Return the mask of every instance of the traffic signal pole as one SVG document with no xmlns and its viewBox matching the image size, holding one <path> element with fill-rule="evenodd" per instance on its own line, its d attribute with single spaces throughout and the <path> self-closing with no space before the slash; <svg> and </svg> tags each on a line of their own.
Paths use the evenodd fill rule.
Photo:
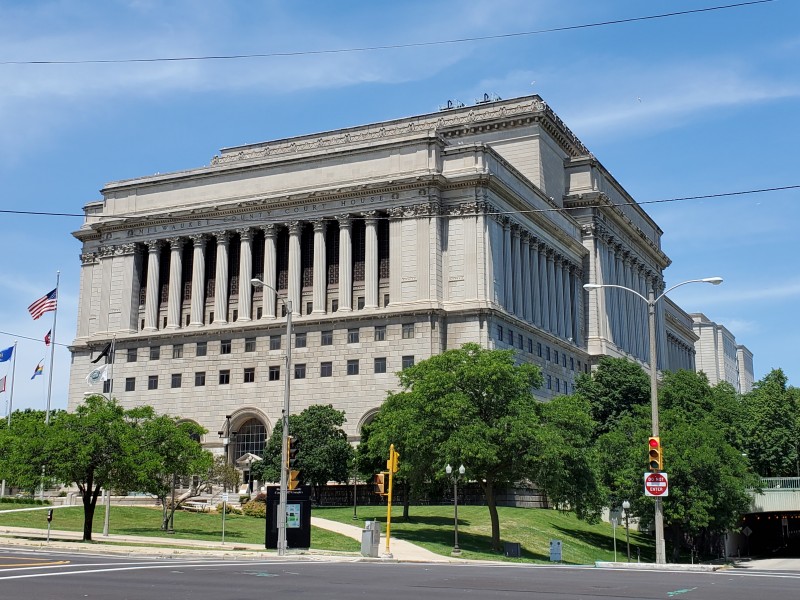
<svg viewBox="0 0 800 600">
<path fill-rule="evenodd" d="M 659 437 L 659 424 L 657 379 L 656 316 L 655 308 L 656 303 L 654 291 L 652 286 L 648 291 L 649 337 L 650 367 L 650 384 L 652 431 L 652 437 Z M 666 564 L 662 498 L 656 497 L 654 515 L 655 537 L 656 564 Z"/>
</svg>

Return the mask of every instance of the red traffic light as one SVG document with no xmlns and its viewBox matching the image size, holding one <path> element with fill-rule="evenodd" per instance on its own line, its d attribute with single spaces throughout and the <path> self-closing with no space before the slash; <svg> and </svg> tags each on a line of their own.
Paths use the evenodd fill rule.
<svg viewBox="0 0 800 600">
<path fill-rule="evenodd" d="M 652 448 L 658 448 L 659 444 L 659 442 L 658 438 L 651 437 L 649 440 L 649 446 Z"/>
</svg>

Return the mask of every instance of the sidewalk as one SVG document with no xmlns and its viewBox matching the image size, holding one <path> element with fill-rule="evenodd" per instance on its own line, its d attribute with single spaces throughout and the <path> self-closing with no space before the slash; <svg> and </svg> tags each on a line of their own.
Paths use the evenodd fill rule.
<svg viewBox="0 0 800 600">
<path fill-rule="evenodd" d="M 46 541 L 48 532 L 42 529 L 0 526 L 0 546 L 20 546 L 84 552 L 110 552 L 129 555 L 134 554 L 145 554 L 163 556 L 208 556 L 256 559 L 279 559 L 276 551 L 267 551 L 262 544 L 249 544 L 236 542 L 223 544 L 219 541 L 198 540 L 164 537 L 152 537 L 110 534 L 106 536 L 95 533 L 91 544 L 82 542 L 82 532 L 55 530 L 50 531 L 50 542 Z M 405 562 L 456 562 L 457 560 L 436 554 L 409 542 L 392 538 L 390 542 L 390 549 L 394 560 Z M 304 557 L 310 559 L 371 560 L 384 560 L 364 558 L 355 553 L 312 550 L 305 551 L 289 550 L 287 558 L 296 559 Z M 324 519 L 312 517 L 312 525 L 361 541 L 361 528 Z M 385 548 L 385 538 L 382 538 L 381 553 Z"/>
</svg>

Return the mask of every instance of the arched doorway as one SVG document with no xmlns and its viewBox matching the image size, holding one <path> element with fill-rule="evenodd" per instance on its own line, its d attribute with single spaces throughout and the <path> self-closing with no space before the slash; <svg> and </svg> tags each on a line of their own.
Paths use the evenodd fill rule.
<svg viewBox="0 0 800 600">
<path fill-rule="evenodd" d="M 266 443 L 266 435 L 267 431 L 265 425 L 259 420 L 255 418 L 249 418 L 239 426 L 233 441 L 233 453 L 230 457 L 233 463 L 242 470 L 243 476 L 243 481 L 248 487 L 248 491 L 252 492 L 252 480 L 250 476 L 250 467 L 255 460 L 259 459 L 263 454 Z"/>
</svg>

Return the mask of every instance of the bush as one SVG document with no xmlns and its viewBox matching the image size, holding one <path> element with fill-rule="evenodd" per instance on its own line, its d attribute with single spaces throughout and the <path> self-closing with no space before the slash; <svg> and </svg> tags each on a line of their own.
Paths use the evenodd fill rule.
<svg viewBox="0 0 800 600">
<path fill-rule="evenodd" d="M 248 494 L 243 494 L 239 495 L 239 503 L 243 506 L 249 502 L 250 500 L 250 495 Z"/>
<path fill-rule="evenodd" d="M 13 504 L 40 505 L 44 506 L 52 504 L 49 500 L 39 500 L 29 496 L 27 497 L 0 497 L 0 503 Z"/>
<path fill-rule="evenodd" d="M 242 514 L 259 518 L 266 518 L 266 503 L 264 499 L 260 499 L 257 497 L 242 506 Z"/>
<path fill-rule="evenodd" d="M 221 514 L 223 511 L 223 505 L 225 506 L 225 510 L 226 514 L 236 514 L 240 515 L 243 514 L 242 508 L 236 507 L 229 503 L 219 503 L 216 507 L 216 511 Z"/>
</svg>

